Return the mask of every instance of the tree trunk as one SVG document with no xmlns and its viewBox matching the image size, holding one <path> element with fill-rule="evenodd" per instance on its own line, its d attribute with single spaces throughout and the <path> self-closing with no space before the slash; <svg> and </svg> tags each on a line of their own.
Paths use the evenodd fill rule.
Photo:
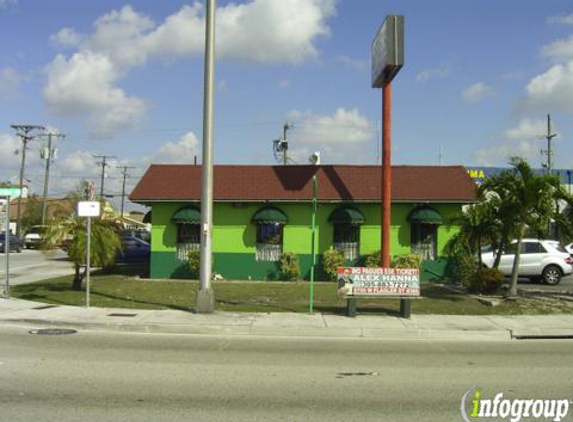
<svg viewBox="0 0 573 422">
<path fill-rule="evenodd" d="M 478 249 L 477 253 L 478 257 L 478 269 L 481 269 L 483 266 L 482 256 L 481 249 L 482 245 L 481 244 L 481 237 L 478 237 L 477 243 Z"/>
<path fill-rule="evenodd" d="M 72 290 L 81 291 L 82 289 L 83 275 L 82 275 L 80 270 L 81 268 L 79 264 L 75 264 L 75 271 L 74 278 L 72 284 Z"/>
<path fill-rule="evenodd" d="M 521 247 L 525 225 L 524 223 L 520 223 L 520 226 L 518 231 L 518 235 L 515 256 L 512 269 L 511 279 L 509 293 L 509 297 L 513 298 L 517 296 L 517 280 L 519 271 L 519 267 L 521 251 Z"/>
<path fill-rule="evenodd" d="M 506 247 L 508 243 L 508 238 L 509 236 L 508 231 L 503 231 L 501 237 L 501 241 L 498 250 L 494 252 L 496 252 L 493 268 L 498 269 L 503 252 Z"/>
</svg>

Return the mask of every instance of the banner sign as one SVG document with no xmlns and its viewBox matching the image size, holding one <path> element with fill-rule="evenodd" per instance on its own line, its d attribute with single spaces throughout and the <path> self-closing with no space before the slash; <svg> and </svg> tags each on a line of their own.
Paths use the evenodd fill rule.
<svg viewBox="0 0 573 422">
<path fill-rule="evenodd" d="M 356 267 L 337 267 L 338 279 L 338 289 L 339 295 L 350 297 L 355 297 L 359 296 L 368 297 L 420 297 L 420 273 L 419 268 L 378 268 Z"/>
</svg>

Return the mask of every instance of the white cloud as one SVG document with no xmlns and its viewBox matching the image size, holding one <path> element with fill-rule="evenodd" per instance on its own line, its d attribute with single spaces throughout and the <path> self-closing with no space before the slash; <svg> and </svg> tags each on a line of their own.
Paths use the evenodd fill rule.
<svg viewBox="0 0 573 422">
<path fill-rule="evenodd" d="M 0 134 L 0 162 L 2 162 L 2 168 L 3 172 L 7 171 L 16 171 L 19 167 L 19 160 L 16 158 L 15 151 L 19 150 L 20 146 L 20 143 L 18 139 L 15 135 L 4 134 Z"/>
<path fill-rule="evenodd" d="M 11 99 L 16 97 L 19 95 L 18 90 L 19 85 L 21 81 L 21 77 L 17 70 L 10 67 L 6 67 L 4 68 L 0 68 L 0 100 L 5 99 Z"/>
<path fill-rule="evenodd" d="M 541 56 L 550 60 L 555 63 L 566 63 L 571 60 L 573 60 L 573 35 L 566 39 L 561 39 L 557 40 L 552 43 L 541 48 Z"/>
<path fill-rule="evenodd" d="M 176 142 L 168 142 L 160 148 L 150 157 L 145 157 L 143 161 L 148 163 L 161 164 L 171 163 L 172 164 L 186 164 L 193 163 L 196 156 L 199 158 L 199 141 L 196 135 L 192 132 L 189 132 L 184 135 Z"/>
<path fill-rule="evenodd" d="M 71 28 L 66 28 L 61 29 L 58 33 L 50 37 L 51 41 L 57 45 L 68 48 L 75 47 L 79 47 L 82 43 L 84 41 L 84 37 L 76 32 Z"/>
<path fill-rule="evenodd" d="M 465 102 L 473 103 L 480 102 L 487 99 L 495 97 L 499 94 L 492 88 L 484 83 L 478 82 L 464 89 L 461 94 L 462 98 Z"/>
<path fill-rule="evenodd" d="M 548 23 L 552 24 L 556 24 L 573 25 L 573 14 L 568 14 L 570 15 L 560 15 L 552 16 L 547 19 Z"/>
<path fill-rule="evenodd" d="M 528 84 L 526 88 L 527 96 L 523 104 L 526 109 L 543 110 L 564 111 L 573 112 L 573 102 L 570 101 L 573 96 L 573 60 L 566 64 L 554 65 L 544 73 L 533 78 Z"/>
<path fill-rule="evenodd" d="M 423 83 L 435 78 L 444 78 L 448 76 L 451 72 L 452 67 L 450 63 L 441 63 L 438 67 L 434 68 L 429 68 L 422 71 L 417 74 L 416 78 L 416 82 Z"/>
<path fill-rule="evenodd" d="M 511 128 L 503 132 L 504 139 L 511 140 L 526 140 L 537 139 L 544 134 L 547 130 L 547 124 L 545 120 L 541 119 L 525 119 L 521 120 L 517 127 Z"/>
<path fill-rule="evenodd" d="M 291 86 L 291 81 L 288 79 L 281 79 L 278 83 L 278 87 L 283 88 L 287 88 Z"/>
<path fill-rule="evenodd" d="M 146 104 L 141 98 L 127 96 L 124 91 L 114 85 L 120 75 L 108 56 L 87 52 L 76 53 L 68 59 L 59 54 L 47 67 L 48 82 L 44 90 L 44 98 L 51 112 L 58 115 L 87 115 L 92 133 L 102 137 L 110 136 L 115 130 L 133 127 L 146 112 Z"/>
<path fill-rule="evenodd" d="M 16 6 L 18 2 L 16 1 L 18 0 L 0 0 L 0 10 L 2 9 L 6 9 L 13 6 Z"/>
<path fill-rule="evenodd" d="M 289 134 L 289 142 L 293 158 L 300 163 L 305 163 L 312 152 L 320 150 L 322 161 L 326 163 L 357 163 L 372 162 L 367 159 L 368 153 L 363 149 L 366 144 L 375 140 L 376 132 L 374 124 L 356 109 L 339 108 L 332 115 L 324 114 L 305 113 L 298 111 L 289 112 L 288 118 L 294 122 L 294 129 Z"/>
<path fill-rule="evenodd" d="M 121 77 L 125 77 L 133 67 L 143 65 L 153 58 L 171 59 L 203 54 L 204 44 L 204 8 L 199 1 L 190 6 L 185 6 L 158 25 L 149 17 L 136 11 L 129 5 L 101 16 L 94 24 L 94 32 L 90 35 L 80 35 L 70 28 L 64 28 L 51 38 L 64 47 L 74 46 L 79 50 L 69 57 L 58 55 L 46 68 L 48 83 L 44 90 L 44 97 L 51 112 L 62 115 L 80 115 L 87 116 L 91 129 L 101 136 L 111 135 L 115 130 L 133 127 L 146 111 L 146 104 L 142 99 L 129 95 L 116 86 Z M 326 20 L 335 13 L 335 0 L 253 0 L 240 4 L 230 3 L 217 9 L 217 22 L 216 51 L 219 58 L 249 61 L 267 64 L 299 64 L 318 56 L 317 41 L 320 37 L 329 36 L 330 30 Z"/>
<path fill-rule="evenodd" d="M 518 156 L 533 162 L 541 159 L 540 154 L 540 149 L 545 146 L 540 139 L 547 130 L 547 124 L 545 120 L 541 119 L 531 119 L 525 118 L 519 122 L 517 126 L 504 131 L 501 137 L 503 141 L 499 144 L 494 146 L 477 150 L 473 155 L 478 165 L 488 166 L 499 165 L 507 165 L 511 157 Z"/>
<path fill-rule="evenodd" d="M 336 57 L 336 61 L 350 68 L 351 68 L 362 71 L 367 69 L 367 63 L 365 60 L 357 59 L 352 58 L 347 56 L 342 55 Z"/>
</svg>

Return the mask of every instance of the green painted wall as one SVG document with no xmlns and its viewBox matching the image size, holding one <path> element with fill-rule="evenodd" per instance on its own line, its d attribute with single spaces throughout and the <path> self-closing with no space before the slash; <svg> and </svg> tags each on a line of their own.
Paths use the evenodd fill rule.
<svg viewBox="0 0 573 422">
<path fill-rule="evenodd" d="M 252 216 L 261 208 L 267 205 L 263 203 L 234 205 L 229 203 L 216 203 L 214 207 L 214 223 L 213 240 L 214 270 L 228 279 L 278 279 L 278 269 L 276 263 L 260 262 L 255 261 L 256 226 L 251 223 Z M 181 203 L 153 204 L 152 211 L 151 278 L 188 278 L 189 276 L 184 264 L 176 259 L 176 226 L 171 221 L 171 216 L 180 208 L 189 204 Z M 288 222 L 283 231 L 283 251 L 296 253 L 299 257 L 303 277 L 308 279 L 311 262 L 311 241 L 310 237 L 311 207 L 309 203 L 282 204 L 274 204 L 288 216 Z M 380 205 L 372 204 L 348 204 L 358 209 L 364 214 L 365 222 L 361 227 L 361 236 L 360 254 L 364 255 L 380 249 L 381 227 Z M 407 220 L 408 213 L 418 204 L 392 204 L 391 247 L 392 255 L 402 255 L 410 252 L 410 225 Z M 328 221 L 328 216 L 341 204 L 320 204 L 317 217 L 317 253 L 321 254 L 332 247 L 333 227 Z M 457 232 L 457 228 L 443 225 L 438 228 L 438 250 L 441 251 L 449 239 Z M 431 204 L 445 219 L 460 210 L 460 204 Z M 445 265 L 430 263 L 431 271 L 427 278 L 443 269 Z"/>
</svg>

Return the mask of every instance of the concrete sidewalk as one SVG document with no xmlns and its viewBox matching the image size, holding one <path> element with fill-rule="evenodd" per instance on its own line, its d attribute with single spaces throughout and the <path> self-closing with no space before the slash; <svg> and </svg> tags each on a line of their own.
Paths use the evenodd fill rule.
<svg viewBox="0 0 573 422">
<path fill-rule="evenodd" d="M 0 299 L 0 323 L 22 323 L 36 327 L 51 327 L 143 333 L 166 333 L 175 334 L 288 337 L 349 338 L 401 340 L 438 340 L 505 341 L 518 338 L 573 338 L 573 315 L 566 314 L 536 316 L 463 316 L 441 315 L 413 315 L 411 319 L 388 316 L 359 315 L 355 318 L 329 314 L 263 313 L 238 313 L 218 312 L 207 315 L 175 310 L 143 310 L 108 308 L 88 308 L 51 305 L 17 299 Z"/>
</svg>

